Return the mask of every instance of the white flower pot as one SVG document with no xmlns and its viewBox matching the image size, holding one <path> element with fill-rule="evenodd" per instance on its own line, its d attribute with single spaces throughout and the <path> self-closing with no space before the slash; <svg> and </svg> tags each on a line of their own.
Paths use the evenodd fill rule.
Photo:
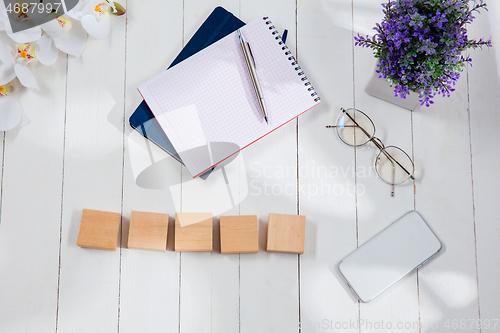
<svg viewBox="0 0 500 333">
<path fill-rule="evenodd" d="M 413 110 L 420 105 L 419 98 L 419 94 L 412 91 L 407 95 L 405 99 L 398 96 L 395 96 L 394 87 L 389 84 L 384 78 L 379 78 L 379 73 L 376 73 L 374 68 L 373 75 L 369 81 L 365 89 L 366 93 L 370 95 L 407 109 Z"/>
</svg>

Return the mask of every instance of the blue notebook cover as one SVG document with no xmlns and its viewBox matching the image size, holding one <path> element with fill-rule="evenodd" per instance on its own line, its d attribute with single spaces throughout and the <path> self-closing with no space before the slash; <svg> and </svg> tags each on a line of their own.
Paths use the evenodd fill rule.
<svg viewBox="0 0 500 333">
<path fill-rule="evenodd" d="M 240 20 L 231 13 L 221 7 L 214 8 L 214 10 L 197 31 L 174 60 L 169 68 L 174 66 L 180 62 L 200 51 L 215 42 L 245 25 L 245 23 Z M 131 127 L 153 142 L 172 156 L 182 163 L 182 161 L 147 105 L 145 101 L 142 101 L 129 120 Z M 203 179 L 206 179 L 213 169 L 199 176 Z"/>
</svg>

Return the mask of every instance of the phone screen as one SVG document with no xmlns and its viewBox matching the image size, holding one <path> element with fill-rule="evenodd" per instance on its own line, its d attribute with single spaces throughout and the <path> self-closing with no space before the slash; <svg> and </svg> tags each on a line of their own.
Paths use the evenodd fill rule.
<svg viewBox="0 0 500 333">
<path fill-rule="evenodd" d="M 350 287 L 362 302 L 368 302 L 377 296 L 420 265 L 440 250 L 443 245 L 417 211 L 410 211 L 382 231 L 338 263 L 338 269 Z"/>
</svg>

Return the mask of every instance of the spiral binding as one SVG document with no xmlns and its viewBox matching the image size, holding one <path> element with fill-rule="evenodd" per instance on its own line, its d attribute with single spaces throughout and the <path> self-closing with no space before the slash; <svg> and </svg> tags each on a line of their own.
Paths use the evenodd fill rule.
<svg viewBox="0 0 500 333">
<path fill-rule="evenodd" d="M 312 94 L 310 96 L 314 98 L 314 102 L 319 102 L 320 98 L 315 91 L 313 87 L 309 81 L 307 81 L 307 77 L 301 69 L 293 55 L 291 55 L 291 51 L 288 50 L 288 48 L 281 39 L 281 37 L 278 32 L 272 24 L 272 21 L 269 20 L 268 17 L 263 17 L 263 19 L 268 26 L 269 30 L 272 30 L 272 35 L 276 35 L 275 39 L 279 41 L 278 44 L 282 46 L 282 50 L 285 51 L 284 55 L 288 56 L 288 60 L 289 60 L 291 65 L 294 66 L 294 70 L 298 72 L 298 76 L 301 77 L 301 81 L 304 81 L 304 86 L 308 87 L 308 91 Z"/>
</svg>

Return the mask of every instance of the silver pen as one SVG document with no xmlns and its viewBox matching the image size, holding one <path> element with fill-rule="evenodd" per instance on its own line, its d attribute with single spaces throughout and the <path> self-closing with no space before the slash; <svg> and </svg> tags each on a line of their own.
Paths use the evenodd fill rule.
<svg viewBox="0 0 500 333">
<path fill-rule="evenodd" d="M 264 100 L 264 96 L 256 73 L 255 62 L 252 55 L 249 43 L 246 41 L 241 33 L 240 29 L 237 30 L 240 44 L 245 60 L 250 76 L 255 93 L 257 99 L 265 120 L 268 124 L 268 116 L 267 111 Z"/>
</svg>

